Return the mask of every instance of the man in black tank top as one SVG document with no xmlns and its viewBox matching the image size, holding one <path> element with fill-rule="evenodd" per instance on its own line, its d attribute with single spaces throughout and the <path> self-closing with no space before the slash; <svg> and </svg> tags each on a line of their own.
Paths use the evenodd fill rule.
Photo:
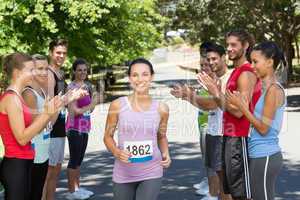
<svg viewBox="0 0 300 200">
<path fill-rule="evenodd" d="M 66 137 L 65 126 L 65 111 L 63 110 L 59 115 L 56 121 L 50 134 L 50 136 L 51 138 Z M 62 79 L 60 79 L 55 71 L 51 68 L 50 67 L 50 71 L 53 73 L 55 86 L 54 87 L 54 96 L 60 94 L 65 94 L 66 92 L 67 83 L 64 81 L 63 74 L 62 72 L 59 72 Z"/>
<path fill-rule="evenodd" d="M 64 157 L 65 140 L 66 136 L 65 127 L 65 111 L 63 110 L 59 115 L 56 121 L 50 134 L 49 159 L 49 165 L 46 184 L 45 192 L 44 196 L 45 196 L 47 200 L 54 200 L 57 180 L 61 171 L 61 167 Z M 50 65 L 49 67 L 50 71 L 49 76 L 50 83 L 48 87 L 50 91 L 48 92 L 53 95 L 64 94 L 66 90 L 67 85 L 64 79 L 63 72 L 61 68 L 66 58 L 67 54 L 67 50 L 68 44 L 66 40 L 59 39 L 51 41 L 49 47 L 49 61 Z"/>
</svg>

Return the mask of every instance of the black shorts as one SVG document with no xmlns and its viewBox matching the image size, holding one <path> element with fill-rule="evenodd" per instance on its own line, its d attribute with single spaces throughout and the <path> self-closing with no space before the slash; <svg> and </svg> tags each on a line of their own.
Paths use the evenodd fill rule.
<svg viewBox="0 0 300 200">
<path fill-rule="evenodd" d="M 223 179 L 224 194 L 231 194 L 233 198 L 245 198 L 250 199 L 251 197 L 250 179 L 248 163 L 247 142 L 247 137 L 234 137 L 224 136 L 223 139 L 223 158 L 222 156 L 223 163 L 224 181 Z"/>
<path fill-rule="evenodd" d="M 210 168 L 216 172 L 222 170 L 222 145 L 223 137 L 221 136 L 213 136 L 209 134 L 206 134 L 205 143 L 206 143 L 205 162 L 205 166 L 209 168 Z"/>
</svg>

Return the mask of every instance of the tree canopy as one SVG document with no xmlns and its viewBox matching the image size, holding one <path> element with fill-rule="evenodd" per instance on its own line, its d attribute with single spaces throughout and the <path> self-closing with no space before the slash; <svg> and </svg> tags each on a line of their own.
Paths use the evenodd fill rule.
<svg viewBox="0 0 300 200">
<path fill-rule="evenodd" d="M 224 44 L 224 37 L 226 32 L 230 30 L 239 28 L 246 29 L 255 36 L 257 42 L 259 42 L 267 39 L 277 42 L 285 52 L 289 65 L 292 66 L 292 59 L 294 55 L 294 48 L 296 48 L 299 56 L 299 51 L 298 40 L 300 32 L 300 3 L 296 0 L 254 0 L 250 1 L 246 0 L 170 0 L 163 0 L 164 4 L 176 5 L 176 11 L 167 13 L 167 14 L 173 18 L 170 28 L 181 28 L 189 30 L 189 38 L 192 43 L 209 40 L 214 40 Z M 289 66 L 289 73 L 291 74 L 293 68 Z M 296 47 L 292 47 L 294 43 Z"/>
<path fill-rule="evenodd" d="M 161 33 L 165 19 L 160 15 L 155 1 L 151 0 L 84 0 L 86 1 L 77 0 L 0 0 L 0 56 L 15 51 L 21 51 L 31 53 L 47 53 L 50 40 L 58 37 L 67 39 L 69 42 L 69 58 L 82 57 L 88 60 L 94 67 L 99 66 L 108 66 L 114 64 L 120 63 L 138 56 L 143 56 L 158 45 L 163 37 Z"/>
</svg>

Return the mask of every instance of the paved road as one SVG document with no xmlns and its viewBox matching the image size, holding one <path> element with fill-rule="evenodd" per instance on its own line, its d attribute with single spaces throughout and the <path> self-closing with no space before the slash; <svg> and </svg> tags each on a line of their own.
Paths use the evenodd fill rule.
<svg viewBox="0 0 300 200">
<path fill-rule="evenodd" d="M 161 200 L 193 200 L 200 199 L 200 196 L 194 195 L 193 184 L 198 182 L 204 176 L 204 171 L 201 166 L 202 160 L 199 152 L 198 135 L 198 131 L 196 121 L 197 113 L 197 109 L 187 103 L 176 99 L 169 95 L 169 86 L 177 81 L 183 81 L 187 80 L 191 83 L 195 82 L 194 78 L 194 74 L 180 69 L 173 64 L 155 65 L 156 76 L 151 92 L 155 98 L 166 102 L 170 108 L 170 116 L 168 134 L 170 144 L 170 148 L 173 162 L 171 167 L 165 173 L 162 191 L 159 198 Z M 96 195 L 90 199 L 100 199 L 107 200 L 112 199 L 112 186 L 111 179 L 113 163 L 113 157 L 106 151 L 102 140 L 104 127 L 107 111 L 109 104 L 107 103 L 97 107 L 92 117 L 93 125 L 86 156 L 82 168 L 82 185 L 94 191 Z M 276 187 L 278 192 L 277 199 L 294 200 L 300 199 L 300 154 L 299 147 L 300 135 L 297 130 L 300 117 L 300 88 L 287 90 L 288 94 L 289 107 L 286 113 L 283 131 L 280 139 L 284 154 L 284 167 L 281 173 Z M 67 184 L 65 167 L 68 159 L 68 151 L 66 147 L 66 161 L 64 164 L 64 169 L 59 182 L 57 199 L 65 199 L 65 195 Z M 128 86 L 125 79 L 118 82 L 114 88 L 113 97 L 129 94 Z"/>
</svg>

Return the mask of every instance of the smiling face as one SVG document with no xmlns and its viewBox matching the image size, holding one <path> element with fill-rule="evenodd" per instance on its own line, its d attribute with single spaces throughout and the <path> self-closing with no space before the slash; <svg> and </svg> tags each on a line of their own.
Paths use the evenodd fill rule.
<svg viewBox="0 0 300 200">
<path fill-rule="evenodd" d="M 64 64 L 67 54 L 67 47 L 65 46 L 60 45 L 55 47 L 54 47 L 52 51 L 51 50 L 49 54 L 50 56 L 50 63 L 51 65 L 56 67 L 60 67 Z"/>
<path fill-rule="evenodd" d="M 212 71 L 209 63 L 207 57 L 201 57 L 200 62 L 201 72 L 204 72 L 211 77 L 213 76 L 213 72 Z"/>
<path fill-rule="evenodd" d="M 254 69 L 254 70 L 258 77 L 262 79 L 267 76 L 270 71 L 272 74 L 273 68 L 273 60 L 264 56 L 260 50 L 256 50 L 252 51 L 250 56 L 251 58 L 252 65 Z"/>
<path fill-rule="evenodd" d="M 76 70 L 74 72 L 75 80 L 78 81 L 84 81 L 87 77 L 87 68 L 86 64 L 79 64 L 76 66 Z"/>
<path fill-rule="evenodd" d="M 219 74 L 220 71 L 224 71 L 225 55 L 221 56 L 216 52 L 208 52 L 207 55 L 207 59 L 209 63 L 211 69 L 214 73 Z"/>
<path fill-rule="evenodd" d="M 152 79 L 153 81 L 153 76 L 151 73 L 150 67 L 146 64 L 142 63 L 137 63 L 133 65 L 132 64 L 129 76 L 129 81 L 131 86 L 135 92 L 140 93 L 147 93 L 149 90 Z"/>
<path fill-rule="evenodd" d="M 35 69 L 34 67 L 33 72 L 34 78 L 39 85 L 46 85 L 48 80 L 48 61 L 46 60 L 36 60 L 35 63 Z"/>
<path fill-rule="evenodd" d="M 244 56 L 245 56 L 247 48 L 248 48 L 248 44 L 243 45 L 241 41 L 235 36 L 230 36 L 226 38 L 227 49 L 228 57 L 228 58 L 233 61 L 238 60 Z"/>
<path fill-rule="evenodd" d="M 33 75 L 34 63 L 33 61 L 27 61 L 23 63 L 23 68 L 21 70 L 17 69 L 16 68 L 13 72 L 13 74 L 16 74 L 12 76 L 19 80 L 24 86 L 32 84 L 33 79 Z"/>
</svg>

